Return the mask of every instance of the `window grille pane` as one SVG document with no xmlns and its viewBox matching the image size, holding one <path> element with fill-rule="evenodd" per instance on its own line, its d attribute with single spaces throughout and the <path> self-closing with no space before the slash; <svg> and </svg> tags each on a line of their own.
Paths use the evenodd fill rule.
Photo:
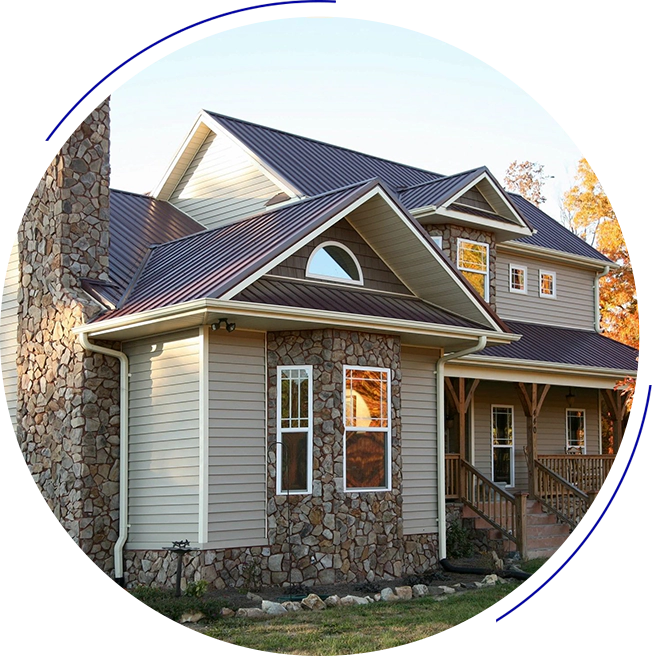
<svg viewBox="0 0 652 656">
<path fill-rule="evenodd" d="M 511 446 L 513 443 L 513 420 L 511 408 L 494 408 L 493 411 L 492 433 L 493 437 L 493 444 L 499 446 Z"/>
<path fill-rule="evenodd" d="M 466 242 L 459 242 L 458 255 L 458 268 L 470 269 L 475 271 L 488 272 L 488 249 L 486 245 Z"/>
<path fill-rule="evenodd" d="M 382 371 L 356 370 L 348 369 L 346 375 L 346 413 L 345 422 L 348 427 L 388 427 L 388 380 L 387 373 Z"/>
<path fill-rule="evenodd" d="M 346 489 L 388 488 L 387 464 L 387 433 L 383 431 L 374 432 L 350 431 L 346 433 Z"/>
<path fill-rule="evenodd" d="M 580 411 L 567 411 L 567 418 L 568 444 L 569 448 L 579 448 L 583 449 L 585 445 L 585 418 L 584 411 L 578 410 Z"/>
<path fill-rule="evenodd" d="M 281 482 L 282 491 L 299 491 L 307 489 L 308 482 L 308 465 L 307 461 L 308 447 L 308 432 L 292 432 L 282 434 L 281 463 Z"/>
<path fill-rule="evenodd" d="M 515 290 L 521 291 L 525 291 L 525 270 L 521 268 L 511 268 L 511 288 Z"/>
</svg>

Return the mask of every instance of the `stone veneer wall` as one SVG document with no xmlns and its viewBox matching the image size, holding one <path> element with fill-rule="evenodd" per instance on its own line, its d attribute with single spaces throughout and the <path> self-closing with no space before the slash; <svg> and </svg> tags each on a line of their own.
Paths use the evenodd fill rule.
<svg viewBox="0 0 652 656">
<path fill-rule="evenodd" d="M 422 572 L 437 566 L 438 544 L 437 534 L 403 536 L 402 518 L 401 429 L 400 391 L 401 387 L 400 339 L 392 336 L 327 329 L 311 331 L 274 333 L 268 334 L 268 367 L 269 385 L 268 434 L 270 458 L 268 468 L 268 545 L 263 547 L 199 551 L 187 556 L 183 572 L 184 581 L 204 579 L 216 588 L 264 585 L 311 585 L 396 578 L 409 573 Z M 342 377 L 344 364 L 385 367 L 392 370 L 392 490 L 387 492 L 343 493 L 343 460 Z M 313 495 L 276 495 L 276 464 L 273 457 L 276 438 L 276 366 L 303 364 L 313 365 Z M 127 551 L 125 566 L 129 584 L 173 586 L 176 570 L 176 557 L 162 551 Z M 287 503 L 290 507 L 290 525 L 288 534 Z"/>
<path fill-rule="evenodd" d="M 119 402 L 119 364 L 115 359 L 85 352 L 71 331 L 102 309 L 80 288 L 80 277 L 107 279 L 109 258 L 109 107 L 107 98 L 84 122 L 67 141 L 42 178 L 27 209 L 18 233 L 21 285 L 18 295 L 19 344 L 17 361 L 18 375 L 17 436 L 30 471 L 50 507 L 70 535 L 98 566 L 109 574 L 113 566 L 113 546 L 117 538 L 118 508 Z"/>
<path fill-rule="evenodd" d="M 425 228 L 431 236 L 442 236 L 442 250 L 457 267 L 457 243 L 458 239 L 466 239 L 477 242 L 489 244 L 489 303 L 494 310 L 496 306 L 496 244 L 495 235 L 491 232 L 478 230 L 472 228 L 448 224 L 442 224 L 440 225 L 426 225 Z"/>
</svg>

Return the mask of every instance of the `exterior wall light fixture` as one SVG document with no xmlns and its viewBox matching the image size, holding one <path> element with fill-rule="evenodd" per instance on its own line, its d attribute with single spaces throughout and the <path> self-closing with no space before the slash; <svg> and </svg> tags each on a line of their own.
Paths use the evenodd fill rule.
<svg viewBox="0 0 652 656">
<path fill-rule="evenodd" d="M 233 332 L 237 325 L 233 322 L 229 322 L 227 318 L 221 318 L 215 323 L 211 324 L 211 329 L 214 331 L 219 330 L 223 323 L 228 333 L 229 332 Z"/>
</svg>

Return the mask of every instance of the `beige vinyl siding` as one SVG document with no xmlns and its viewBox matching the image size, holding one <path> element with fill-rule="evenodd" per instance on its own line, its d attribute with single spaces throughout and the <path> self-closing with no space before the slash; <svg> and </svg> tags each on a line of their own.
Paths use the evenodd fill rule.
<svg viewBox="0 0 652 656">
<path fill-rule="evenodd" d="M 550 390 L 544 402 L 541 414 L 538 420 L 538 453 L 543 455 L 548 454 L 564 454 L 566 449 L 566 410 L 569 406 L 566 396 L 569 392 L 569 387 L 553 386 Z M 586 453 L 590 455 L 600 454 L 599 389 L 584 389 L 573 387 L 572 391 L 575 396 L 572 407 L 585 410 L 585 427 Z"/>
<path fill-rule="evenodd" d="M 492 420 L 492 405 L 513 407 L 513 432 L 515 467 L 515 486 L 518 490 L 527 488 L 527 467 L 522 448 L 526 445 L 526 419 L 515 388 L 513 383 L 493 382 L 482 381 L 474 393 L 473 409 L 474 427 L 473 433 L 474 441 L 474 466 L 491 479 L 492 473 L 492 440 L 491 436 Z"/>
<path fill-rule="evenodd" d="M 208 369 L 208 542 L 211 547 L 242 547 L 266 544 L 266 389 L 265 338 L 264 333 L 219 330 L 209 332 Z"/>
<path fill-rule="evenodd" d="M 226 135 L 211 132 L 204 141 L 170 196 L 170 202 L 189 215 L 208 229 L 234 222 L 240 219 L 265 210 L 265 203 L 282 190 L 266 176 L 249 156 Z"/>
<path fill-rule="evenodd" d="M 15 430 L 16 424 L 17 378 L 16 360 L 17 356 L 17 323 L 19 271 L 18 244 L 14 242 L 10 255 L 5 279 L 0 316 L 0 355 L 2 367 L 2 374 L 6 400 L 12 423 Z"/>
<path fill-rule="evenodd" d="M 481 472 L 490 477 L 492 472 L 491 427 L 491 404 L 514 406 L 514 426 L 515 488 L 527 489 L 527 467 L 523 450 L 527 443 L 526 428 L 526 418 L 516 391 L 514 383 L 491 381 L 482 381 L 477 389 L 474 398 L 474 443 L 475 465 Z M 552 386 L 544 401 L 537 424 L 537 448 L 539 454 L 564 454 L 566 449 L 566 415 L 568 387 Z M 600 449 L 599 424 L 599 390 L 573 387 L 575 398 L 572 407 L 585 410 L 586 428 L 587 454 L 598 454 Z"/>
<path fill-rule="evenodd" d="M 536 258 L 504 253 L 499 252 L 496 261 L 496 311 L 501 318 L 534 323 L 591 330 L 594 326 L 594 272 L 556 262 L 552 263 Z M 510 292 L 509 283 L 509 264 L 527 267 L 527 294 Z M 539 270 L 556 272 L 556 298 L 543 298 L 539 296 Z"/>
<path fill-rule="evenodd" d="M 305 279 L 308 260 L 313 251 L 319 244 L 329 241 L 338 242 L 349 248 L 356 257 L 362 270 L 365 288 L 399 293 L 412 294 L 409 290 L 370 247 L 345 218 L 300 249 L 286 260 L 271 270 L 270 274 L 294 278 Z"/>
<path fill-rule="evenodd" d="M 192 330 L 126 343 L 123 349 L 130 361 L 129 404 L 129 524 L 128 549 L 159 549 L 175 541 L 187 539 L 196 547 L 199 539 L 199 521 L 200 349 L 199 330 Z"/>
<path fill-rule="evenodd" d="M 437 532 L 437 456 L 436 433 L 436 384 L 434 371 L 439 352 L 428 349 L 403 347 L 401 353 L 401 442 L 403 469 L 403 525 L 404 535 Z"/>
</svg>

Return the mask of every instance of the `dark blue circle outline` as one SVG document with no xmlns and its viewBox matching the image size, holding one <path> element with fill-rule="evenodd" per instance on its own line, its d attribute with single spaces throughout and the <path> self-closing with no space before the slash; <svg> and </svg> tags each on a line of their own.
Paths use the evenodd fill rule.
<svg viewBox="0 0 652 656">
<path fill-rule="evenodd" d="M 338 0 L 287 0 L 246 7 L 227 12 L 199 21 L 173 32 L 142 49 L 121 63 L 101 79 L 82 96 L 66 113 L 47 137 L 46 142 L 51 138 L 61 125 L 83 100 L 111 76 L 137 57 L 163 42 L 175 36 L 193 28 L 224 17 L 252 10 L 276 6 L 299 4 L 335 4 Z M 555 578 L 577 553 L 592 534 L 599 524 L 610 506 L 619 490 L 628 471 L 638 446 L 645 422 L 650 401 L 652 386 L 649 386 L 644 413 L 635 444 L 626 467 L 616 488 L 602 513 L 589 532 L 578 546 L 563 564 L 543 583 L 533 592 L 511 609 L 496 619 L 496 623 L 505 618 L 529 600 Z"/>
<path fill-rule="evenodd" d="M 284 5 L 305 4 L 324 3 L 335 4 L 338 0 L 286 0 L 246 7 L 223 13 L 194 23 L 169 34 L 154 42 L 133 55 L 124 61 L 107 74 L 85 93 L 67 112 L 47 137 L 48 142 L 61 125 L 68 117 L 79 105 L 84 100 L 98 87 L 116 72 L 140 55 L 146 52 L 161 43 L 177 35 L 187 31 L 193 28 L 221 18 L 251 10 Z"/>
<path fill-rule="evenodd" d="M 648 388 L 645 407 L 641 423 L 635 443 L 627 464 L 618 484 L 611 497 L 601 514 L 591 529 L 578 546 L 560 567 L 543 583 L 533 592 L 520 602 L 508 611 L 496 619 L 496 623 L 509 615 L 524 604 L 548 584 L 564 568 L 583 546 L 602 520 L 605 514 L 611 505 L 622 484 L 631 464 L 641 438 L 649 406 L 652 389 L 652 384 Z"/>
</svg>

